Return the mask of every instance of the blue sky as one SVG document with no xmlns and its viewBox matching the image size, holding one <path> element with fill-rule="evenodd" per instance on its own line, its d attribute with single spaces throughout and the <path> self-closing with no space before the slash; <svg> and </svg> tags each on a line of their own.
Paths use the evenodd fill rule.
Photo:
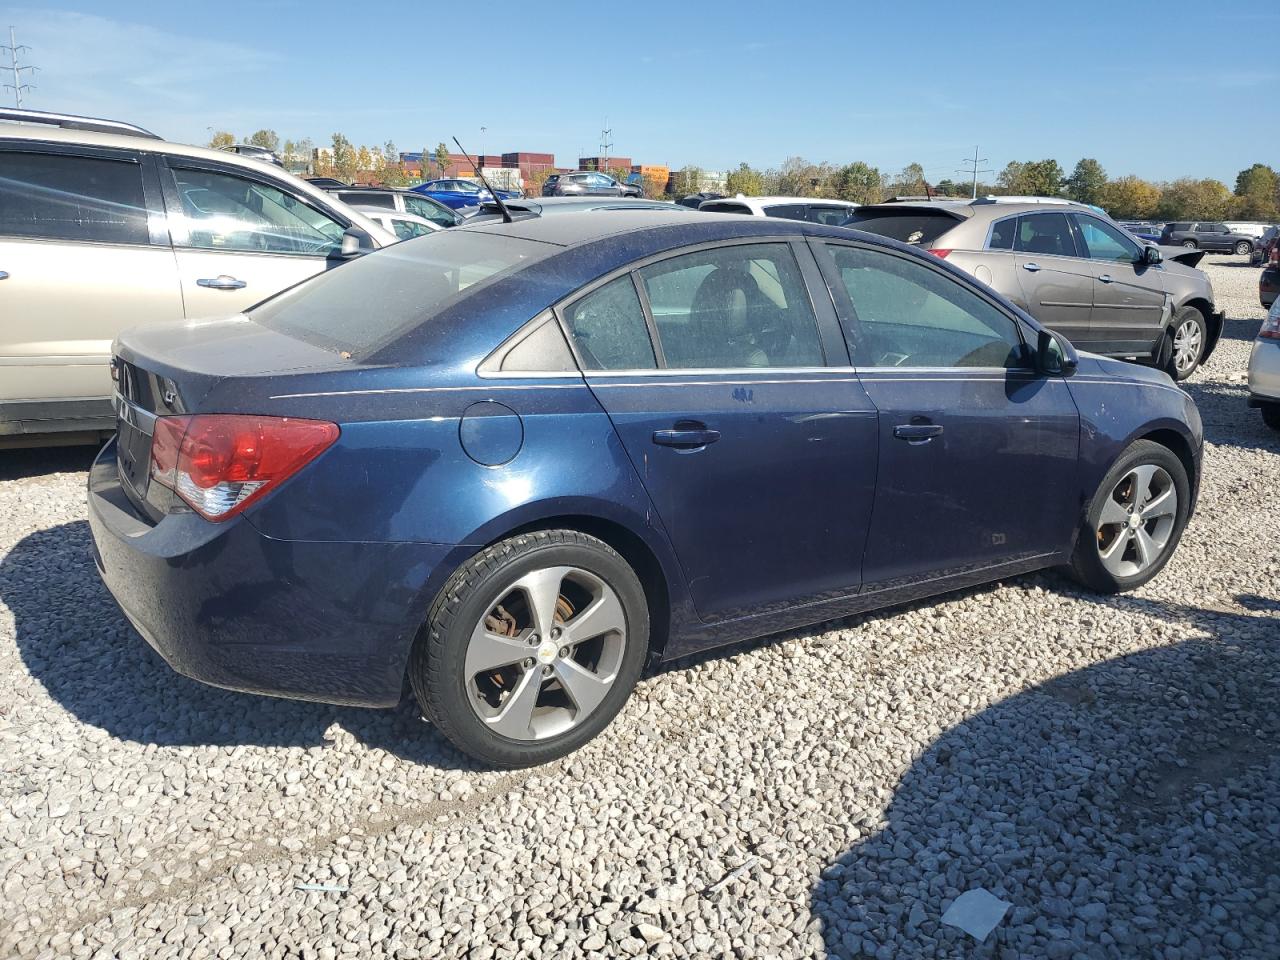
<svg viewBox="0 0 1280 960">
<path fill-rule="evenodd" d="M 1280 86 L 1280 13 L 1272 3 L 1120 2 L 942 4 L 893 2 L 509 3 L 455 4 L 334 4 L 267 0 L 208 3 L 51 0 L 39 6 L 0 6 L 0 27 L 13 23 L 40 71 L 26 106 L 131 119 L 171 139 L 203 143 L 211 126 L 244 135 L 265 125 L 288 137 L 326 141 L 335 130 L 370 145 L 392 139 L 404 151 L 457 136 L 473 153 L 520 149 L 554 152 L 561 165 L 572 164 L 580 149 L 595 155 L 605 121 L 613 128 L 614 153 L 647 163 L 777 166 L 789 155 L 841 163 L 861 158 L 891 173 L 919 161 L 932 181 L 951 176 L 977 145 L 996 171 L 1009 161 L 1055 157 L 1068 171 L 1081 156 L 1096 156 L 1112 176 L 1133 173 L 1153 179 L 1208 175 L 1232 183 L 1236 172 L 1256 161 L 1280 164 L 1280 130 L 1268 107 Z"/>
</svg>

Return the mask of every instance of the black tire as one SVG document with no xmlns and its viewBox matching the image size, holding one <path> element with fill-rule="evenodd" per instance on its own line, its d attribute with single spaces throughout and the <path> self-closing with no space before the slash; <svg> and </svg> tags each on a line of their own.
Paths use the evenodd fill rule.
<svg viewBox="0 0 1280 960">
<path fill-rule="evenodd" d="M 1189 239 L 1182 241 L 1181 246 L 1188 249 L 1197 249 L 1198 245 L 1197 241 Z"/>
<path fill-rule="evenodd" d="M 645 593 L 635 572 L 616 551 L 599 539 L 571 530 L 547 530 L 518 535 L 485 549 L 463 564 L 450 578 L 435 599 L 409 658 L 409 680 L 424 715 L 459 749 L 496 768 L 521 768 L 546 763 L 575 751 L 605 728 L 625 703 L 640 676 L 649 648 L 649 619 Z M 610 690 L 587 717 L 562 733 L 542 740 L 515 740 L 489 729 L 473 709 L 463 662 L 473 629 L 517 578 L 553 565 L 584 569 L 609 584 L 620 602 L 626 621 L 624 649 Z"/>
<path fill-rule="evenodd" d="M 1084 586 L 1099 593 L 1112 594 L 1129 591 L 1147 582 L 1159 573 L 1175 551 L 1186 524 L 1190 499 L 1190 486 L 1185 467 L 1176 455 L 1166 447 L 1151 441 L 1139 440 L 1130 445 L 1118 459 L 1103 479 L 1093 497 L 1082 521 L 1069 569 L 1071 576 Z M 1144 570 L 1133 576 L 1117 576 L 1104 565 L 1099 550 L 1098 530 L 1103 508 L 1117 485 L 1135 467 L 1152 463 L 1164 470 L 1172 480 L 1177 496 L 1177 504 L 1173 531 L 1160 556 Z"/>
<path fill-rule="evenodd" d="M 1262 417 L 1265 424 L 1269 427 L 1275 430 L 1280 430 L 1280 403 L 1266 403 L 1261 406 Z"/>
<path fill-rule="evenodd" d="M 1194 306 L 1185 306 L 1176 310 L 1167 333 L 1172 343 L 1165 370 L 1176 382 L 1186 380 L 1199 366 L 1203 360 L 1208 342 L 1208 327 L 1203 313 Z M 1189 322 L 1196 324 L 1199 332 L 1199 345 L 1194 359 L 1179 369 L 1176 351 L 1176 332 Z"/>
<path fill-rule="evenodd" d="M 1234 251 L 1237 255 L 1242 255 L 1247 256 L 1252 253 L 1253 245 L 1246 241 L 1240 241 L 1235 244 Z"/>
</svg>

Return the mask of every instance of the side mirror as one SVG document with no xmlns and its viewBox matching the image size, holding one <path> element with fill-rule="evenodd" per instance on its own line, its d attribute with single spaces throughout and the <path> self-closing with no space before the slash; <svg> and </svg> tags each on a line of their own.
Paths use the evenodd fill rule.
<svg viewBox="0 0 1280 960">
<path fill-rule="evenodd" d="M 1147 265 L 1155 265 L 1161 263 L 1163 259 L 1161 251 L 1155 246 L 1144 246 L 1141 262 Z"/>
<path fill-rule="evenodd" d="M 1037 351 L 1037 368 L 1043 374 L 1057 376 L 1068 376 L 1076 370 L 1079 364 L 1078 353 L 1067 339 L 1054 331 L 1041 329 L 1038 334 Z"/>
<path fill-rule="evenodd" d="M 365 230 L 359 227 L 351 226 L 346 229 L 342 236 L 340 249 L 334 252 L 331 256 L 338 259 L 350 259 L 374 252 L 377 248 L 372 236 Z"/>
</svg>

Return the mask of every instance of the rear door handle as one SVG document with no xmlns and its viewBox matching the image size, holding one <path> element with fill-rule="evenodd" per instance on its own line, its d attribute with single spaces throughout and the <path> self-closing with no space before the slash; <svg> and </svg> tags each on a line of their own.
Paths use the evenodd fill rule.
<svg viewBox="0 0 1280 960">
<path fill-rule="evenodd" d="M 1038 264 L 1032 262 L 1023 264 L 1023 269 L 1030 272 L 1037 272 L 1041 269 Z"/>
<path fill-rule="evenodd" d="M 215 278 L 201 278 L 196 281 L 198 286 L 212 289 L 227 290 L 234 290 L 241 289 L 247 286 L 246 282 L 228 275 L 221 275 Z"/>
<path fill-rule="evenodd" d="M 691 449 L 705 446 L 718 440 L 722 434 L 717 430 L 702 427 L 698 428 L 679 428 L 654 431 L 652 438 L 654 444 L 682 449 Z"/>
<path fill-rule="evenodd" d="M 1113 279 L 1110 275 L 1104 274 L 1097 277 L 1101 282 L 1109 284 L 1113 282 Z"/>
<path fill-rule="evenodd" d="M 921 443 L 926 442 L 943 433 L 943 426 L 939 424 L 906 424 L 894 426 L 894 437 L 914 443 Z"/>
</svg>

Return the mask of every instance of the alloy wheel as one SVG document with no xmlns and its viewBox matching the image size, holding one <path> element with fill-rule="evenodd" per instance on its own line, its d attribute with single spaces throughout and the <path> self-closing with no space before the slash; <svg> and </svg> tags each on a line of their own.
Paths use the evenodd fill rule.
<svg viewBox="0 0 1280 960">
<path fill-rule="evenodd" d="M 579 567 L 559 566 L 534 570 L 516 579 L 499 594 L 473 629 L 463 660 L 467 698 L 477 716 L 495 733 L 513 740 L 536 741 L 562 734 L 582 723 L 604 700 L 618 675 L 627 641 L 626 620 L 623 607 L 614 589 L 598 576 Z"/>
<path fill-rule="evenodd" d="M 1198 363 L 1203 346 L 1203 335 L 1200 323 L 1194 319 L 1188 319 L 1181 324 L 1175 332 L 1173 341 L 1174 363 L 1179 374 L 1186 374 Z"/>
<path fill-rule="evenodd" d="M 1139 464 L 1125 473 L 1108 495 L 1103 506 L 1096 530 L 1097 549 L 1102 563 L 1111 574 L 1119 579 L 1138 576 L 1160 560 L 1169 544 L 1175 530 L 1178 505 L 1177 489 L 1169 473 L 1162 467 L 1152 464 Z"/>
</svg>

